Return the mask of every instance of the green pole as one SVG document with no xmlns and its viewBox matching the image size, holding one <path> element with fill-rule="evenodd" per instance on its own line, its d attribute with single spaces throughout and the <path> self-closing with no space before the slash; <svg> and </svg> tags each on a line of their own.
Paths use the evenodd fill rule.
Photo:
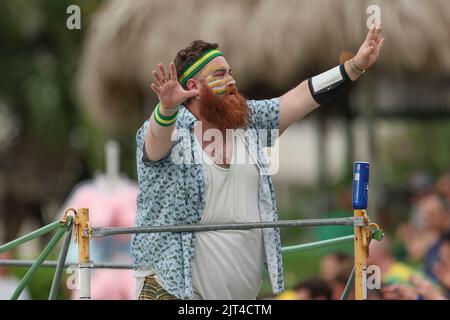
<svg viewBox="0 0 450 320">
<path fill-rule="evenodd" d="M 341 296 L 340 300 L 346 300 L 348 297 L 354 285 L 354 281 L 355 277 L 354 278 L 355 272 L 355 268 L 354 266 L 347 282 L 343 292 Z"/>
<path fill-rule="evenodd" d="M 311 249 L 315 249 L 332 245 L 336 245 L 341 243 L 353 241 L 354 237 L 354 235 L 349 235 L 347 236 L 346 236 L 320 241 L 304 244 L 283 247 L 282 250 L 283 253 L 290 252 L 294 252 L 292 251 L 298 252 Z"/>
<path fill-rule="evenodd" d="M 61 221 L 56 221 L 39 229 L 32 232 L 21 237 L 10 242 L 0 246 L 0 253 L 2 253 L 14 248 L 21 244 L 29 241 L 34 239 L 55 229 L 64 225 Z"/>
<path fill-rule="evenodd" d="M 59 257 L 52 284 L 49 296 L 49 300 L 55 300 L 58 290 L 60 283 L 61 277 L 66 259 L 71 240 L 72 236 L 72 229 L 73 231 L 72 224 L 73 220 L 72 216 L 67 216 L 67 226 L 68 232 L 65 237 L 62 248 L 61 248 Z"/>
<path fill-rule="evenodd" d="M 11 300 L 17 300 L 20 295 L 25 287 L 31 279 L 36 270 L 39 268 L 42 263 L 47 257 L 51 251 L 55 246 L 67 230 L 67 227 L 63 225 L 58 229 L 56 233 L 53 237 L 40 255 L 22 279 L 11 297 Z"/>
</svg>

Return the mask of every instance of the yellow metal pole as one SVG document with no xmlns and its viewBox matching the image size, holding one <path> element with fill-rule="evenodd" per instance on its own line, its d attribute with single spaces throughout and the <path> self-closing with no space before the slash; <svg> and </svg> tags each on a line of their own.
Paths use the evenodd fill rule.
<svg viewBox="0 0 450 320">
<path fill-rule="evenodd" d="M 90 248 L 89 233 L 88 235 L 89 230 L 88 225 L 89 227 L 89 210 L 86 208 L 81 208 L 77 210 L 77 229 L 78 251 L 78 257 L 79 263 L 89 263 L 90 259 Z"/>
<path fill-rule="evenodd" d="M 366 227 L 358 227 L 354 226 L 354 248 L 355 270 L 355 300 L 363 300 L 367 299 L 366 280 L 366 275 L 367 267 L 366 263 L 367 253 L 367 232 Z M 354 209 L 354 217 L 364 217 L 364 210 Z"/>
<path fill-rule="evenodd" d="M 91 230 L 89 220 L 89 209 L 85 208 L 77 209 L 76 224 L 77 230 L 78 252 L 79 283 L 79 296 L 80 300 L 91 300 L 90 287 L 90 269 L 91 265 L 90 258 L 90 244 Z"/>
</svg>

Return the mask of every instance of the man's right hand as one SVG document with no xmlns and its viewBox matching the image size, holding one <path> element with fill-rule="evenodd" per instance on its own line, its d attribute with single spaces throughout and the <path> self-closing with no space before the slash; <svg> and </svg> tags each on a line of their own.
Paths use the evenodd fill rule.
<svg viewBox="0 0 450 320">
<path fill-rule="evenodd" d="M 172 61 L 170 64 L 170 78 L 168 75 L 161 62 L 160 64 L 159 62 L 157 70 L 152 71 L 156 84 L 152 82 L 151 86 L 152 90 L 156 93 L 159 99 L 162 108 L 170 109 L 174 108 L 189 98 L 194 97 L 199 95 L 199 90 L 195 89 L 189 90 L 184 90 L 182 86 L 178 82 L 176 69 L 175 65 Z"/>
</svg>

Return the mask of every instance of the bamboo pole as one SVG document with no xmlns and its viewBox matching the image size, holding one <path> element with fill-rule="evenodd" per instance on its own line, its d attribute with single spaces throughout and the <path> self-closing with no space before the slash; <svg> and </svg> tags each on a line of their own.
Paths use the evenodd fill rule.
<svg viewBox="0 0 450 320">
<path fill-rule="evenodd" d="M 367 299 L 366 284 L 366 273 L 367 269 L 366 260 L 366 249 L 364 246 L 364 240 L 363 227 L 354 227 L 354 241 L 355 277 L 355 300 L 363 300 Z M 354 210 L 354 217 L 360 217 L 364 216 L 364 210 Z"/>
<path fill-rule="evenodd" d="M 91 300 L 90 279 L 90 240 L 91 234 L 89 220 L 89 209 L 85 208 L 81 208 L 77 209 L 76 222 L 77 231 L 78 251 L 78 259 L 79 281 L 79 286 L 80 290 L 79 295 L 80 300 Z"/>
</svg>

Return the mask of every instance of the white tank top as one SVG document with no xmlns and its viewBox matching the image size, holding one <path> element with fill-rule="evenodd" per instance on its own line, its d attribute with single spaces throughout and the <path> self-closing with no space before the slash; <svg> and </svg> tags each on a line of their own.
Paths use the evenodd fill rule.
<svg viewBox="0 0 450 320">
<path fill-rule="evenodd" d="M 259 291 L 261 283 L 261 272 L 264 260 L 262 228 L 252 230 L 237 230 L 202 232 L 196 233 L 195 253 L 192 268 L 194 299 L 255 299 Z M 217 165 L 203 151 L 203 158 L 206 165 L 207 181 L 205 192 L 205 205 L 203 214 L 200 224 L 206 224 L 252 222 L 257 222 L 261 221 L 259 210 L 258 195 L 258 185 L 259 173 L 256 164 L 244 164 L 236 163 L 236 159 L 244 159 L 245 147 L 243 134 L 233 136 L 233 150 L 231 163 L 229 168 L 223 168 Z M 200 144 L 196 138 L 197 145 L 202 150 Z"/>
</svg>

